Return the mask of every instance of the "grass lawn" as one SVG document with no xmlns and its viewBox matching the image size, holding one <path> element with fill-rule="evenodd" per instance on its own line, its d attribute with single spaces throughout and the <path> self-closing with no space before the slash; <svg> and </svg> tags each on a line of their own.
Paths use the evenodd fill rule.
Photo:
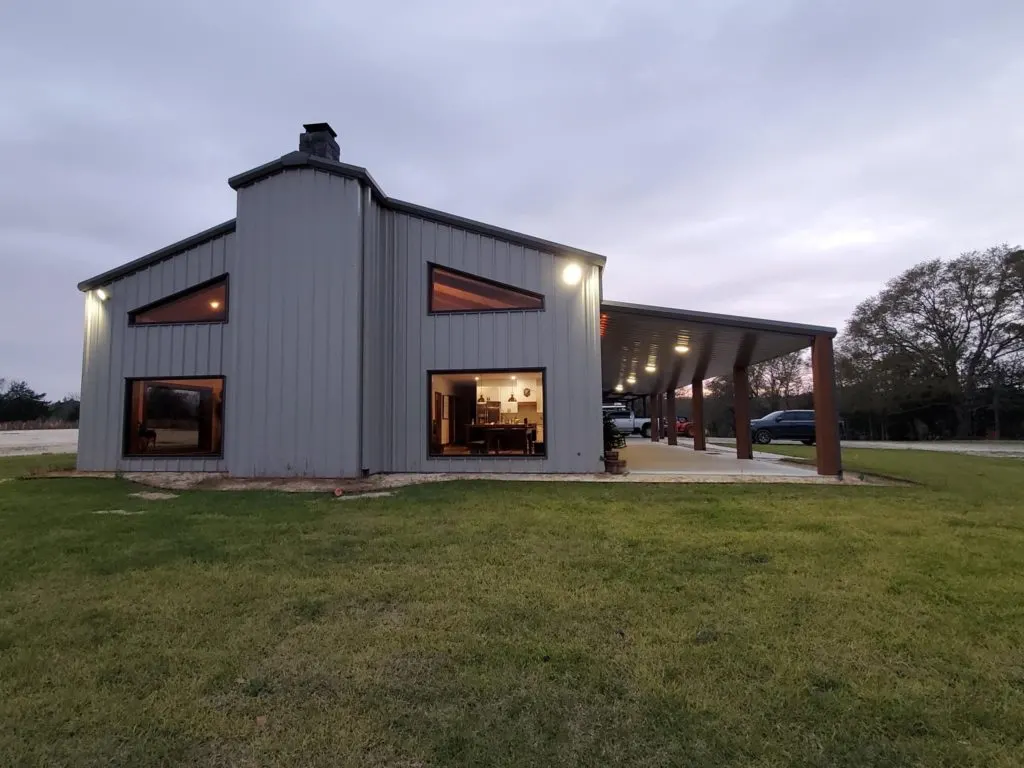
<svg viewBox="0 0 1024 768">
<path fill-rule="evenodd" d="M 394 497 L 343 502 L 316 495 L 189 491 L 172 500 L 147 501 L 129 495 L 140 489 L 122 480 L 17 479 L 0 482 L 0 765 L 427 766 L 503 765 L 660 766 L 1021 766 L 1024 757 L 1024 462 L 899 451 L 848 451 L 847 467 L 913 479 L 921 484 L 895 487 L 538 484 L 465 482 L 407 488 Z M 0 460 L 0 478 L 65 461 L 44 457 Z M 93 514 L 101 509 L 144 513 L 133 515 Z"/>
</svg>

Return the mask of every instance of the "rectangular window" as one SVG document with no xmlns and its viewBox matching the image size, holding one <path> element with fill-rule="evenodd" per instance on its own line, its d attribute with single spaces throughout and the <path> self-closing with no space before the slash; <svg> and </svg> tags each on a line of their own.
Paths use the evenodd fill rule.
<svg viewBox="0 0 1024 768">
<path fill-rule="evenodd" d="M 212 280 L 189 288 L 129 312 L 129 325 L 135 325 L 201 323 L 221 323 L 227 321 L 227 275 L 223 275 Z"/>
<path fill-rule="evenodd" d="M 429 424 L 429 455 L 435 457 L 470 457 L 479 458 L 542 457 L 546 455 L 547 439 L 545 421 L 545 373 L 543 369 L 526 370 L 442 371 L 428 372 L 429 390 L 427 408 Z"/>
<path fill-rule="evenodd" d="M 543 295 L 481 277 L 431 264 L 429 268 L 430 282 L 429 311 L 433 313 L 476 312 L 489 312 L 519 310 L 544 310 Z"/>
<path fill-rule="evenodd" d="M 210 377 L 204 378 L 132 379 L 127 380 L 124 450 L 125 456 L 221 456 L 223 441 L 223 411 L 224 377 Z"/>
</svg>

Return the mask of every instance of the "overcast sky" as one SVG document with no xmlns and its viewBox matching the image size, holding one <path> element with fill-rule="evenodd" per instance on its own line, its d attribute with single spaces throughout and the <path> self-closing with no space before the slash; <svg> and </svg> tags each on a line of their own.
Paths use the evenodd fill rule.
<svg viewBox="0 0 1024 768">
<path fill-rule="evenodd" d="M 329 121 L 339 133 L 343 160 L 367 167 L 389 195 L 608 255 L 604 295 L 612 299 L 842 326 L 853 306 L 915 261 L 1024 239 L 1024 4 L 1017 0 L 801 0 L 441 0 L 373 3 L 179 0 L 171 3 L 41 0 L 0 3 L 0 377 L 22 378 L 54 397 L 79 390 L 83 306 L 76 282 L 234 216 L 236 200 L 226 178 L 295 149 L 302 122 Z"/>
</svg>

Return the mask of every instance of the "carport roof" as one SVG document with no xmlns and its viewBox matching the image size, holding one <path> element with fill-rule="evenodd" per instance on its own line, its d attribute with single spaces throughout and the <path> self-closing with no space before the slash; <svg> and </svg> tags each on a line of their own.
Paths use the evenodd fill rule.
<svg viewBox="0 0 1024 768">
<path fill-rule="evenodd" d="M 602 388 L 611 394 L 619 383 L 624 387 L 623 395 L 642 395 L 687 385 L 695 378 L 708 379 L 730 374 L 734 367 L 762 362 L 810 346 L 816 335 L 836 336 L 836 328 L 619 302 L 603 301 L 601 312 Z M 678 343 L 689 347 L 685 354 L 674 352 Z M 635 376 L 635 384 L 627 383 L 630 376 Z M 644 369 L 653 364 L 654 373 Z"/>
</svg>

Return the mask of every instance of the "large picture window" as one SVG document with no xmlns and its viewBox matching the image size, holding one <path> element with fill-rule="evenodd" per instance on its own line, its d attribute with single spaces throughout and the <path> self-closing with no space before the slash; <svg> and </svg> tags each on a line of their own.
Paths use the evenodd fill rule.
<svg viewBox="0 0 1024 768">
<path fill-rule="evenodd" d="M 217 456 L 222 455 L 224 378 L 129 379 L 127 383 L 125 429 L 125 456 Z"/>
<path fill-rule="evenodd" d="M 129 324 L 135 325 L 198 323 L 221 323 L 227 321 L 227 274 L 129 312 Z"/>
<path fill-rule="evenodd" d="M 483 312 L 518 310 L 541 310 L 545 307 L 543 295 L 455 270 L 430 264 L 430 292 L 429 309 L 430 313 Z"/>
<path fill-rule="evenodd" d="M 438 371 L 428 372 L 429 455 L 437 457 L 537 457 L 546 455 L 547 440 L 545 422 L 545 378 L 543 370 Z"/>
</svg>

